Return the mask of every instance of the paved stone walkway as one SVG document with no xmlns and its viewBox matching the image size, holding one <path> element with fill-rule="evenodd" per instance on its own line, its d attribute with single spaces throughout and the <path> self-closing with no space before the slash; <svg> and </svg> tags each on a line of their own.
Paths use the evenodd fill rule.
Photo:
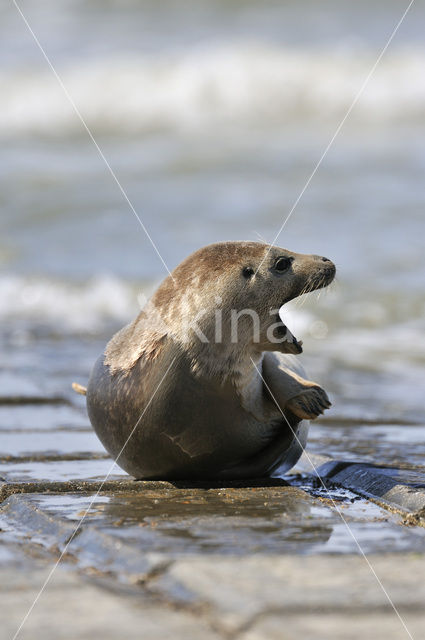
<svg viewBox="0 0 425 640">
<path fill-rule="evenodd" d="M 368 638 L 387 640 L 410 638 L 363 558 L 356 556 L 266 556 L 260 553 L 249 557 L 221 556 L 193 556 L 177 557 L 156 570 L 133 588 L 124 587 L 100 574 L 76 571 L 66 562 L 57 569 L 21 631 L 19 638 L 69 639 L 174 638 L 230 638 L 271 640 L 278 639 L 332 640 Z M 425 558 L 416 554 L 386 554 L 370 557 L 370 561 L 412 637 L 419 640 L 423 637 L 425 590 L 424 586 Z M 11 639 L 52 567 L 52 562 L 38 560 L 16 561 L 10 559 L 0 572 L 0 585 L 3 615 L 0 638 Z"/>
<path fill-rule="evenodd" d="M 421 468 L 406 464 L 396 468 L 314 455 L 303 458 L 288 483 L 284 479 L 256 480 L 243 484 L 135 482 L 111 463 L 91 431 L 83 412 L 66 401 L 30 397 L 2 403 L 9 410 L 0 414 L 1 445 L 0 458 L 0 584 L 2 608 L 1 640 L 11 640 L 59 557 L 63 557 L 18 635 L 21 639 L 72 640 L 139 638 L 166 639 L 321 640 L 371 638 L 375 640 L 422 639 L 425 626 L 425 530 L 424 525 L 425 485 Z M 322 479 L 314 477 L 311 460 Z"/>
</svg>

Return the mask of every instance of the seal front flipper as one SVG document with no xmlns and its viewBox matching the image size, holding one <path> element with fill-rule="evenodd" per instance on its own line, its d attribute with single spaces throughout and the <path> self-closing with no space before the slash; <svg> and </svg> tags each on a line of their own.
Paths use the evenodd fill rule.
<svg viewBox="0 0 425 640">
<path fill-rule="evenodd" d="M 330 408 L 331 404 L 325 391 L 320 386 L 305 389 L 302 393 L 292 398 L 287 402 L 286 407 L 294 414 L 301 419 L 312 420 L 323 414 L 325 410 Z"/>
<path fill-rule="evenodd" d="M 286 408 L 299 419 L 311 420 L 316 418 L 332 405 L 326 393 L 318 384 L 303 377 L 305 373 L 301 365 L 294 357 L 278 353 L 269 353 L 264 353 L 263 364 L 263 375 L 266 387 L 266 392 L 284 413 Z"/>
</svg>

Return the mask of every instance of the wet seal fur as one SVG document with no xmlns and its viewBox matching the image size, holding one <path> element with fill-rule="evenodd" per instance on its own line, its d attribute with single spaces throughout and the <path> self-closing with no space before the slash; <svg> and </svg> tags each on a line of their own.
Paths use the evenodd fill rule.
<svg viewBox="0 0 425 640">
<path fill-rule="evenodd" d="M 283 304 L 304 293 L 327 286 L 334 279 L 335 267 L 331 261 L 320 256 L 299 254 L 257 242 L 226 242 L 205 246 L 188 257 L 162 283 L 137 318 L 113 337 L 94 366 L 87 389 L 87 408 L 92 425 L 106 449 L 122 468 L 137 479 L 199 479 L 260 477 L 287 470 L 296 463 L 307 441 L 308 423 L 331 405 L 326 394 L 315 382 L 307 380 L 294 355 L 302 351 L 301 345 L 289 331 L 276 312 Z M 239 311 L 237 342 L 231 337 L 231 309 Z M 252 318 L 246 309 L 251 309 L 259 318 L 258 333 L 254 341 Z M 218 310 L 221 342 L 216 341 Z M 277 342 L 270 339 L 272 335 L 286 339 Z M 290 428 L 276 403 L 284 413 Z"/>
</svg>

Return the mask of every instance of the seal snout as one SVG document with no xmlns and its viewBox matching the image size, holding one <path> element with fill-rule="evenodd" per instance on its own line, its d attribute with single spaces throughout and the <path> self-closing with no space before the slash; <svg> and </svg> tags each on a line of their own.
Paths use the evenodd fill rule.
<svg viewBox="0 0 425 640">
<path fill-rule="evenodd" d="M 326 264 L 326 267 L 324 271 L 324 277 L 326 278 L 326 282 L 325 286 L 329 285 L 333 280 L 336 274 L 336 268 L 334 264 L 334 263 L 329 260 Z"/>
<path fill-rule="evenodd" d="M 313 256 L 318 263 L 318 270 L 314 278 L 315 284 L 315 288 L 323 288 L 327 286 L 332 282 L 334 278 L 336 273 L 336 269 L 335 265 L 329 258 L 321 256 Z"/>
</svg>

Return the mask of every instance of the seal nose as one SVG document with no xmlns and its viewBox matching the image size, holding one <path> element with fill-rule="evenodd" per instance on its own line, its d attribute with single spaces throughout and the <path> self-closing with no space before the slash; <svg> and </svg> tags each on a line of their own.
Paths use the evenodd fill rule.
<svg viewBox="0 0 425 640">
<path fill-rule="evenodd" d="M 317 261 L 316 264 L 317 269 L 325 274 L 333 277 L 336 272 L 336 268 L 333 262 L 329 258 L 317 255 L 314 255 L 313 258 Z"/>
<path fill-rule="evenodd" d="M 315 255 L 312 257 L 320 261 L 327 262 L 331 263 L 331 260 L 326 257 L 324 257 L 317 255 Z"/>
</svg>

